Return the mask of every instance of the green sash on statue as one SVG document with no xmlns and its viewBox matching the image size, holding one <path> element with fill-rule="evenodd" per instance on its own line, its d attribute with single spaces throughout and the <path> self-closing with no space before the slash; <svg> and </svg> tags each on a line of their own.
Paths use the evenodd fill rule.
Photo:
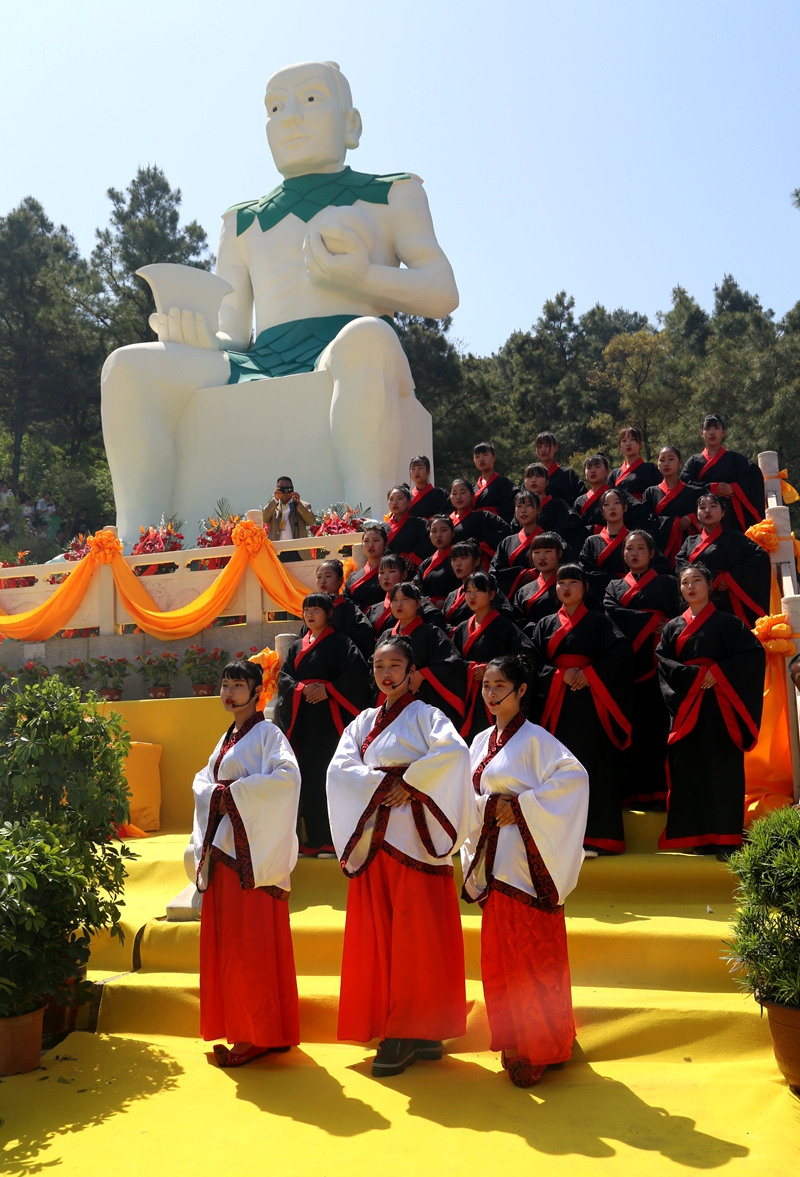
<svg viewBox="0 0 800 1177">
<path fill-rule="evenodd" d="M 312 318 L 280 324 L 262 331 L 249 351 L 242 353 L 227 351 L 231 369 L 229 384 L 312 371 L 321 353 L 348 323 L 363 316 L 345 314 Z M 380 317 L 394 328 L 394 322 L 386 316 Z"/>
<path fill-rule="evenodd" d="M 256 218 L 262 231 L 266 232 L 291 213 L 306 223 L 326 207 L 352 206 L 358 200 L 376 204 L 388 204 L 389 191 L 394 182 L 411 178 L 408 173 L 377 175 L 356 172 L 346 166 L 340 172 L 329 174 L 310 174 L 286 179 L 270 193 L 260 199 L 232 206 L 224 215 L 236 210 L 237 216 L 237 237 L 246 231 Z"/>
</svg>

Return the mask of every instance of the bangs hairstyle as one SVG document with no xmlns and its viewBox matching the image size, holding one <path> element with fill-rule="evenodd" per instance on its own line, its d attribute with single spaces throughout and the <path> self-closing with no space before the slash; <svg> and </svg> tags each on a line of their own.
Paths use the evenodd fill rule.
<svg viewBox="0 0 800 1177">
<path fill-rule="evenodd" d="M 534 492 L 526 490 L 522 490 L 516 494 L 514 501 L 515 508 L 520 505 L 530 505 L 539 510 L 540 506 L 540 497 Z"/>
<path fill-rule="evenodd" d="M 398 484 L 391 487 L 387 494 L 387 501 L 390 496 L 396 492 L 401 492 L 410 502 L 412 495 L 409 485 L 404 483 L 405 484 Z"/>
<path fill-rule="evenodd" d="M 643 435 L 641 430 L 636 427 L 626 427 L 620 430 L 619 437 L 620 442 L 625 438 L 629 436 L 640 445 L 643 443 Z"/>
<path fill-rule="evenodd" d="M 471 495 L 474 497 L 474 490 L 472 482 L 464 477 L 458 477 L 453 479 L 451 485 L 451 489 L 459 485 L 463 486 L 469 490 Z"/>
<path fill-rule="evenodd" d="M 548 480 L 548 470 L 542 463 L 537 462 L 527 465 L 524 472 L 524 478 L 535 477 L 542 477 Z"/>
<path fill-rule="evenodd" d="M 395 553 L 389 553 L 381 558 L 379 565 L 379 572 L 390 570 L 394 570 L 402 574 L 407 572 L 405 560 L 399 555 Z"/>
<path fill-rule="evenodd" d="M 445 524 L 449 528 L 451 532 L 454 532 L 455 526 L 449 515 L 438 514 L 431 517 L 429 521 L 429 529 L 435 523 Z"/>
<path fill-rule="evenodd" d="M 722 417 L 719 414 L 713 413 L 705 416 L 702 423 L 702 428 L 705 428 L 710 425 L 717 425 L 725 431 L 726 427 Z"/>
<path fill-rule="evenodd" d="M 386 545 L 388 542 L 388 533 L 386 528 L 383 524 L 377 523 L 371 523 L 365 527 L 362 534 L 365 535 L 371 532 L 376 532 L 383 540 Z"/>
<path fill-rule="evenodd" d="M 535 537 L 531 544 L 531 551 L 542 549 L 556 549 L 559 553 L 559 558 L 563 554 L 564 548 L 563 542 L 560 536 L 556 532 L 549 531 Z"/>
<path fill-rule="evenodd" d="M 626 547 L 630 539 L 635 537 L 643 539 L 651 556 L 654 552 L 655 548 L 654 541 L 650 533 L 645 530 L 637 529 L 629 532 L 625 539 L 623 547 Z"/>
<path fill-rule="evenodd" d="M 606 470 L 610 470 L 610 462 L 607 456 L 598 452 L 585 459 L 584 464 L 584 469 L 596 465 L 602 465 Z"/>
<path fill-rule="evenodd" d="M 450 560 L 470 557 L 477 561 L 480 559 L 480 553 L 478 547 L 470 541 L 460 541 L 452 545 L 450 556 Z"/>
<path fill-rule="evenodd" d="M 699 509 L 701 503 L 707 500 L 714 502 L 719 505 L 724 515 L 726 507 L 724 500 L 711 492 L 707 492 L 698 496 L 696 503 L 696 509 Z"/>
<path fill-rule="evenodd" d="M 413 665 L 413 652 L 411 644 L 408 639 L 400 635 L 396 635 L 389 633 L 379 639 L 372 658 L 376 657 L 381 649 L 388 648 L 401 654 L 405 659 L 408 666 Z"/>
<path fill-rule="evenodd" d="M 393 586 L 389 593 L 389 598 L 391 602 L 398 593 L 409 599 L 413 599 L 419 603 L 421 600 L 421 593 L 418 587 L 410 581 L 404 581 Z"/>
<path fill-rule="evenodd" d="M 342 583 L 344 579 L 344 570 L 342 561 L 336 558 L 330 558 L 325 560 L 320 564 L 319 568 L 332 568 L 337 575 L 340 583 Z"/>
<path fill-rule="evenodd" d="M 302 609 L 317 608 L 324 609 L 329 617 L 334 609 L 333 599 L 329 594 L 320 592 L 314 592 L 305 597 L 302 604 Z"/>
<path fill-rule="evenodd" d="M 681 583 L 685 574 L 689 572 L 696 572 L 701 574 L 707 582 L 710 588 L 712 586 L 714 577 L 708 566 L 700 562 L 685 566 L 682 570 L 679 577 L 679 584 Z"/>
<path fill-rule="evenodd" d="M 482 453 L 490 453 L 493 455 L 497 455 L 494 446 L 489 442 L 481 442 L 473 447 L 473 454 Z"/>
<path fill-rule="evenodd" d="M 678 447 L 672 444 L 666 444 L 661 446 L 659 450 L 659 455 L 665 451 L 672 451 L 675 455 L 678 461 L 682 461 L 682 457 L 681 452 Z"/>
<path fill-rule="evenodd" d="M 409 471 L 412 466 L 419 465 L 423 465 L 429 473 L 431 466 L 430 460 L 426 455 L 417 455 L 410 460 L 409 465 Z"/>
<path fill-rule="evenodd" d="M 220 682 L 227 679 L 233 681 L 246 681 L 252 684 L 253 689 L 251 693 L 251 698 L 256 688 L 260 688 L 262 681 L 262 669 L 260 665 L 243 659 L 236 659 L 227 663 L 221 673 Z"/>
<path fill-rule="evenodd" d="M 618 488 L 610 487 L 603 491 L 599 499 L 599 505 L 602 510 L 609 495 L 615 495 L 621 504 L 624 514 L 627 510 L 629 505 L 626 496 Z"/>
<path fill-rule="evenodd" d="M 535 681 L 535 665 L 533 661 L 526 653 L 517 652 L 501 655 L 491 660 L 486 667 L 486 671 L 493 670 L 500 674 L 513 688 L 516 693 L 523 685 L 528 688 L 522 697 L 520 703 L 520 709 L 527 718 L 528 708 L 533 699 L 532 685 Z"/>
<path fill-rule="evenodd" d="M 480 592 L 491 592 L 496 593 L 497 589 L 497 582 L 494 575 L 481 570 L 475 572 L 468 577 L 465 582 L 465 588 L 471 586 Z"/>
<path fill-rule="evenodd" d="M 589 584 L 588 576 L 583 567 L 575 563 L 567 563 L 559 567 L 556 576 L 556 581 L 569 580 L 574 580 L 579 581 L 583 584 L 584 589 L 588 590 Z"/>
<path fill-rule="evenodd" d="M 551 431 L 543 431 L 536 436 L 535 445 L 542 443 L 546 443 L 552 445 L 557 446 L 558 444 L 556 437 Z"/>
</svg>

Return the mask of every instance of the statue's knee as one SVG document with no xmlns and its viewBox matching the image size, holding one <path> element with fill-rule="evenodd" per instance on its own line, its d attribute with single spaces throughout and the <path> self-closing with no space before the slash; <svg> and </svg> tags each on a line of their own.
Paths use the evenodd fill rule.
<svg viewBox="0 0 800 1177">
<path fill-rule="evenodd" d="M 397 335 L 393 328 L 384 320 L 372 317 L 363 317 L 352 321 L 341 330 L 328 348 L 329 363 L 325 366 L 354 363 L 360 365 L 380 363 L 394 364 L 403 352 Z"/>
<path fill-rule="evenodd" d="M 101 384 L 104 389 L 112 390 L 116 387 L 123 386 L 148 376 L 152 371 L 152 344 L 133 344 L 117 349 L 108 356 L 103 366 L 101 377 Z"/>
</svg>

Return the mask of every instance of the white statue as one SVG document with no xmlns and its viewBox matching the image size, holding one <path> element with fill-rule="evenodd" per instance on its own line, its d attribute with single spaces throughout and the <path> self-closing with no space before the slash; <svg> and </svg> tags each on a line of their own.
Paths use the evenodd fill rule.
<svg viewBox="0 0 800 1177">
<path fill-rule="evenodd" d="M 241 509 L 253 508 L 268 497 L 270 484 L 284 469 L 318 509 L 339 498 L 383 512 L 387 492 L 415 452 L 431 450 L 430 417 L 415 399 L 409 365 L 391 321 L 395 311 L 440 318 L 459 305 L 452 267 L 438 244 L 421 180 L 411 175 L 371 176 L 345 167 L 346 150 L 358 147 L 362 126 L 346 80 L 335 63 L 308 62 L 281 69 L 269 81 L 266 95 L 268 144 L 284 182 L 267 197 L 234 207 L 224 214 L 215 276 L 190 267 L 153 266 L 142 271 L 155 291 L 157 312 L 149 319 L 160 341 L 120 348 L 107 359 L 102 376 L 103 429 L 117 503 L 117 524 L 124 540 L 137 537 L 139 524 L 156 521 L 162 511 L 178 514 L 192 526 L 223 493 Z M 256 342 L 250 350 L 254 308 Z"/>
</svg>

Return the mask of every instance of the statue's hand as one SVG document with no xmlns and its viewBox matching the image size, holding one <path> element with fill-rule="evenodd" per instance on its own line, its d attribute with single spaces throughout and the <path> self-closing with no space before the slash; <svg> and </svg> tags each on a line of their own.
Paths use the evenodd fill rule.
<svg viewBox="0 0 800 1177">
<path fill-rule="evenodd" d="M 341 225 L 324 228 L 324 233 L 330 244 L 335 244 L 337 252 L 331 253 L 319 229 L 311 228 L 306 234 L 303 246 L 303 253 L 306 269 L 311 280 L 320 287 L 357 295 L 365 293 L 368 273 L 371 264 L 367 246 L 359 234 Z"/>
<path fill-rule="evenodd" d="M 210 350 L 223 350 L 231 342 L 230 337 L 221 332 L 210 334 L 204 314 L 185 310 L 181 311 L 178 307 L 170 307 L 169 314 L 161 313 L 152 313 L 149 318 L 150 327 L 156 332 L 160 343 L 178 343 Z"/>
</svg>

